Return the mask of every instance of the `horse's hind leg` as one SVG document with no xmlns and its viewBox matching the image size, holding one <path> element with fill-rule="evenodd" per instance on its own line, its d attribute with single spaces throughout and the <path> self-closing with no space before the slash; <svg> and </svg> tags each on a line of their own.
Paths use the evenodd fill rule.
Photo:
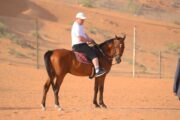
<svg viewBox="0 0 180 120">
<path fill-rule="evenodd" d="M 61 108 L 59 102 L 59 98 L 58 94 L 62 83 L 65 75 L 58 75 L 56 81 L 54 88 L 54 92 L 55 102 L 55 107 L 58 108 L 59 111 L 63 109 Z"/>
<path fill-rule="evenodd" d="M 45 110 L 45 106 L 47 93 L 49 89 L 51 82 L 50 78 L 49 77 L 44 85 L 43 90 L 43 96 L 41 104 L 42 108 L 42 110 Z M 52 80 L 52 82 L 53 82 L 53 81 Z"/>
</svg>

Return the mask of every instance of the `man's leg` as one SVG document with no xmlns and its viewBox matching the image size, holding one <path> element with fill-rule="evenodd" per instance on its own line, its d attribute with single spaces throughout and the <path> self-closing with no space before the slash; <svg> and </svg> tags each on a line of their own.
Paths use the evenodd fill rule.
<svg viewBox="0 0 180 120">
<path fill-rule="evenodd" d="M 98 69 L 99 67 L 99 61 L 97 57 L 93 59 L 92 58 L 92 62 L 96 70 L 97 67 Z"/>
<path fill-rule="evenodd" d="M 92 59 L 92 62 L 95 68 L 96 77 L 103 76 L 101 75 L 105 74 L 105 70 L 101 68 L 100 69 L 99 62 L 99 61 L 97 57 L 96 57 Z"/>
<path fill-rule="evenodd" d="M 91 59 L 93 64 L 95 68 L 96 77 L 103 76 L 101 75 L 105 74 L 105 70 L 100 67 L 99 62 L 97 55 L 96 55 L 94 50 L 86 44 L 80 44 L 78 48 L 76 45 L 77 49 L 78 50 L 83 53 L 87 56 L 90 58 L 88 59 Z"/>
</svg>

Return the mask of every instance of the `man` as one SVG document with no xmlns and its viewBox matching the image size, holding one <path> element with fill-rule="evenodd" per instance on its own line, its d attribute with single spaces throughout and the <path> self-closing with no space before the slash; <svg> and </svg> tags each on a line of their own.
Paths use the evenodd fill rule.
<svg viewBox="0 0 180 120">
<path fill-rule="evenodd" d="M 87 17 L 83 14 L 85 13 L 80 12 L 76 14 L 76 19 L 72 27 L 71 31 L 72 43 L 72 47 L 75 51 L 84 53 L 88 59 L 90 59 L 92 62 L 95 68 L 95 77 L 97 77 L 101 76 L 105 74 L 105 70 L 104 69 L 100 67 L 98 58 L 95 52 L 92 48 L 88 46 L 89 43 L 93 43 L 94 42 L 84 31 L 84 27 L 83 25 L 86 18 Z"/>
</svg>

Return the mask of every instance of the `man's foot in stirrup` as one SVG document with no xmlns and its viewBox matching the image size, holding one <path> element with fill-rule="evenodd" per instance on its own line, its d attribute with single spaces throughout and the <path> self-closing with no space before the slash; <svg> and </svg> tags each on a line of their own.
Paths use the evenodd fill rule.
<svg viewBox="0 0 180 120">
<path fill-rule="evenodd" d="M 104 69 L 102 68 L 98 68 L 94 71 L 96 71 L 95 76 L 95 77 L 99 77 L 105 74 L 106 73 Z"/>
</svg>

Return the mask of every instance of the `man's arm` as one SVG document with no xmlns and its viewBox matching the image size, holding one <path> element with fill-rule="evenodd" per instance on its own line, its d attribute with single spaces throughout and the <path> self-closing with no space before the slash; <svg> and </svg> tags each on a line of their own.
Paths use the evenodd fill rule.
<svg viewBox="0 0 180 120">
<path fill-rule="evenodd" d="M 79 40 L 83 42 L 92 43 L 95 41 L 91 38 L 90 38 L 85 32 L 86 38 L 82 36 L 78 36 Z"/>
<path fill-rule="evenodd" d="M 88 40 L 82 36 L 78 36 L 78 39 L 82 42 L 88 42 Z"/>
<path fill-rule="evenodd" d="M 86 36 L 88 40 L 88 42 L 90 42 L 95 41 L 91 38 L 85 33 Z"/>
<path fill-rule="evenodd" d="M 85 34 L 88 39 L 88 44 L 94 44 L 95 46 L 96 42 L 85 33 Z"/>
</svg>

